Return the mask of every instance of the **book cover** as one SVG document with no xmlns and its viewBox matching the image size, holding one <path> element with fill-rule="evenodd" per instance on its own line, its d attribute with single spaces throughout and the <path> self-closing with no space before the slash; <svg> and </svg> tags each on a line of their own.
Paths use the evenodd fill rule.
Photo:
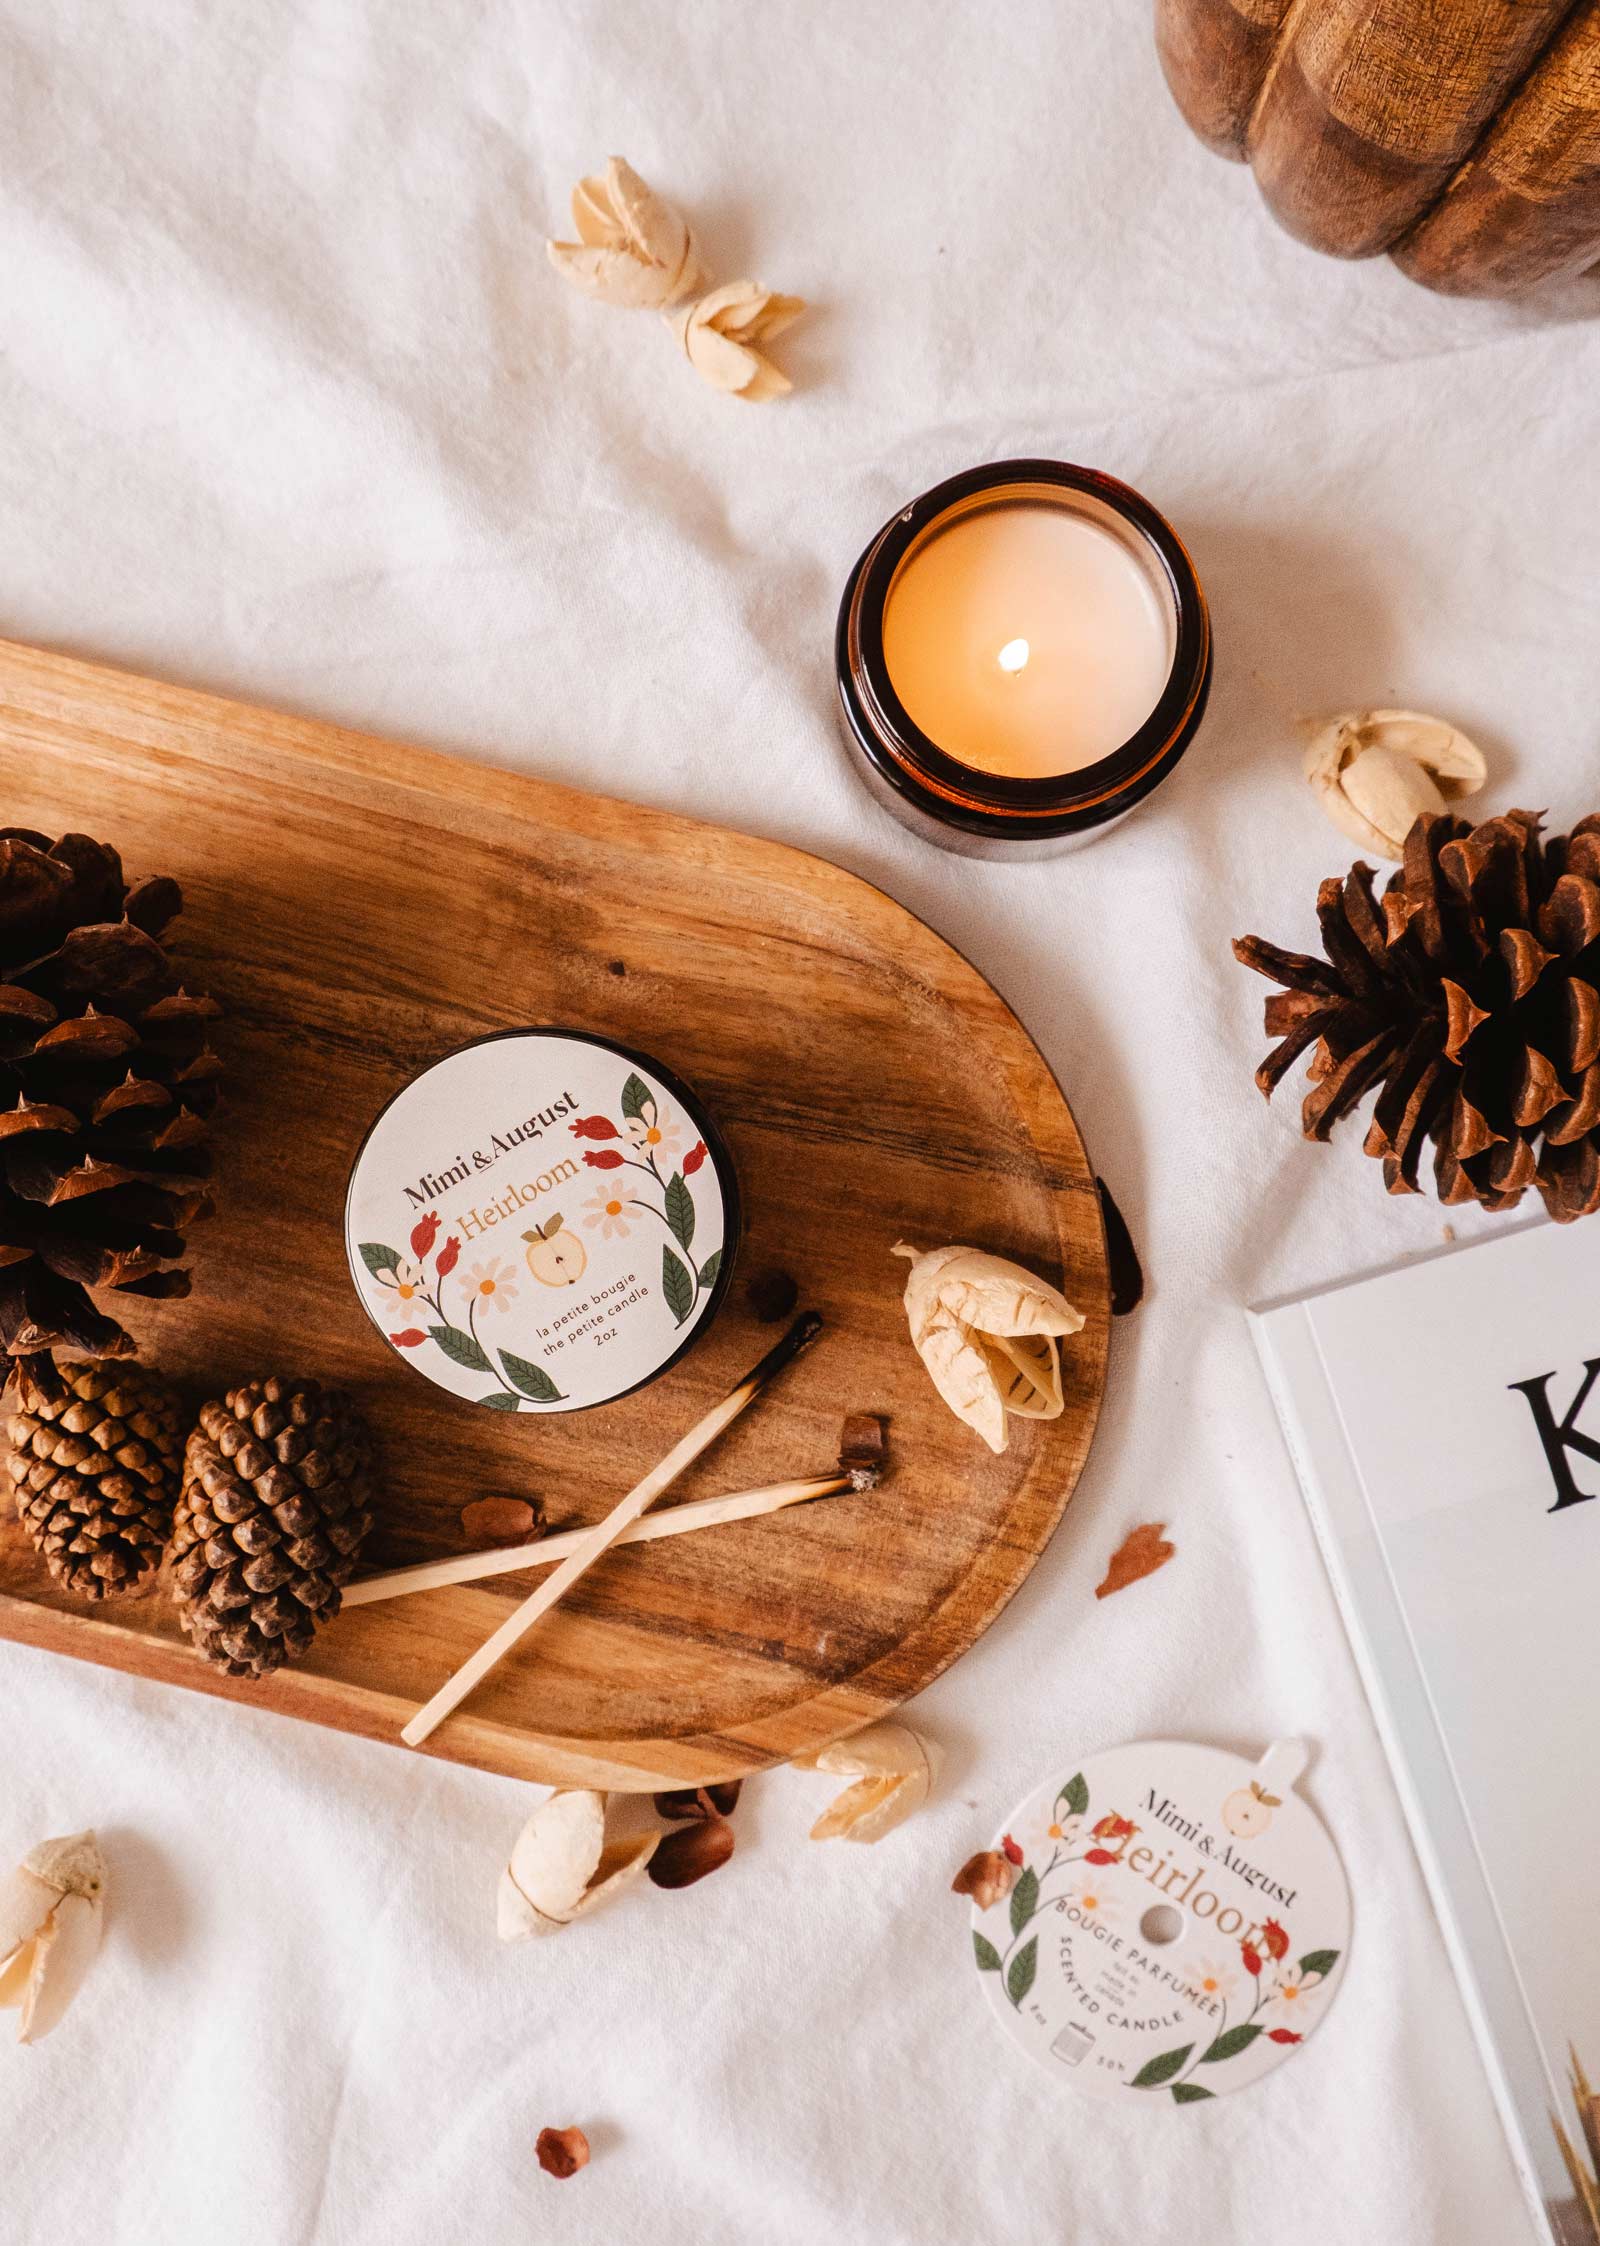
<svg viewBox="0 0 1600 2246">
<path fill-rule="evenodd" d="M 1590 1919 L 1600 1867 L 1600 1797 L 1592 1739 L 1600 1688 L 1600 1224 L 1537 1225 L 1250 1313 L 1253 1329 L 1531 2202 L 1559 2246 L 1600 2246 L 1600 1958 Z"/>
</svg>

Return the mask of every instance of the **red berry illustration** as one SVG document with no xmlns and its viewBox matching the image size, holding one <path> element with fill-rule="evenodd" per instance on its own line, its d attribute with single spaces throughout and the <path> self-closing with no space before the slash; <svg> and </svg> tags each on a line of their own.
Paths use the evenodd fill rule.
<svg viewBox="0 0 1600 2246">
<path fill-rule="evenodd" d="M 454 1269 L 460 1253 L 460 1242 L 457 1236 L 449 1235 L 439 1252 L 436 1263 L 436 1269 L 440 1278 L 446 1277 Z"/>
<path fill-rule="evenodd" d="M 686 1177 L 696 1173 L 706 1158 L 707 1149 L 703 1141 L 697 1141 L 684 1158 L 681 1170 Z"/>
<path fill-rule="evenodd" d="M 1241 1954 L 1245 1969 L 1253 1976 L 1259 1976 L 1262 1970 L 1263 1962 L 1261 1955 L 1249 1942 L 1241 1942 Z"/>
<path fill-rule="evenodd" d="M 1269 2040 L 1274 2043 L 1282 2045 L 1295 2045 L 1303 2039 L 1298 2033 L 1281 2028 L 1269 2031 Z"/>
<path fill-rule="evenodd" d="M 598 1152 L 585 1152 L 584 1159 L 586 1165 L 600 1169 L 608 1169 L 623 1166 L 624 1158 L 621 1154 L 613 1151 L 606 1150 Z"/>
<path fill-rule="evenodd" d="M 1281 1961 L 1287 1953 L 1289 1945 L 1289 1936 L 1279 1923 L 1269 1918 L 1264 1924 L 1262 1932 L 1263 1945 L 1273 1961 Z"/>
<path fill-rule="evenodd" d="M 416 1328 L 408 1328 L 388 1336 L 396 1346 L 408 1348 L 417 1346 L 427 1338 L 423 1330 Z"/>
<path fill-rule="evenodd" d="M 1010 1835 L 1006 1833 L 1002 1841 L 1002 1851 L 1013 1865 L 1020 1867 L 1024 1864 L 1024 1856 L 1021 1848 Z"/>
<path fill-rule="evenodd" d="M 616 1126 L 605 1116 L 591 1116 L 571 1123 L 569 1127 L 572 1134 L 580 1139 L 603 1140 L 618 1138 L 621 1134 Z"/>
<path fill-rule="evenodd" d="M 410 1242 L 414 1256 L 420 1260 L 427 1256 L 439 1231 L 440 1221 L 436 1213 L 428 1212 L 411 1231 Z"/>
<path fill-rule="evenodd" d="M 1102 1848 L 1095 1848 L 1087 1851 L 1085 1859 L 1088 1863 L 1096 1865 L 1107 1865 L 1115 1863 L 1118 1859 L 1114 1853 Z"/>
</svg>

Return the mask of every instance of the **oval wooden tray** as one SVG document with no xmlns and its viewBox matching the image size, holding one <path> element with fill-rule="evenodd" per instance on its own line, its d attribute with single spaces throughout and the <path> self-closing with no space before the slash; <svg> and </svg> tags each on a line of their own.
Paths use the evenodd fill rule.
<svg viewBox="0 0 1600 2246">
<path fill-rule="evenodd" d="M 830 1470 L 845 1410 L 887 1413 L 897 1468 L 881 1490 L 611 1553 L 435 1735 L 428 1751 L 527 1779 L 638 1789 L 737 1775 L 839 1736 L 894 1708 L 972 1644 L 1031 1570 L 1082 1470 L 1103 1392 L 1109 1311 L 1103 1233 L 1092 1173 L 1067 1104 L 1027 1034 L 975 968 L 887 896 L 815 857 L 688 820 L 0 643 L 0 823 L 90 832 L 117 843 L 131 872 L 177 875 L 187 896 L 174 945 L 196 984 L 222 997 L 229 1100 L 219 1125 L 218 1214 L 193 1232 L 195 1291 L 185 1303 L 128 1303 L 145 1351 L 202 1395 L 272 1368 L 310 1370 L 358 1390 L 382 1435 L 387 1491 L 374 1568 L 462 1550 L 461 1505 L 481 1493 L 539 1493 L 555 1526 L 597 1519 L 776 1338 L 750 1308 L 750 1280 L 785 1270 L 828 1321 L 820 1343 L 662 1502 Z M 554 1020 L 649 1050 L 698 1087 L 728 1136 L 747 1204 L 741 1264 L 713 1332 L 685 1361 L 641 1395 L 579 1416 L 506 1418 L 457 1404 L 407 1370 L 367 1325 L 344 1266 L 340 1213 L 351 1151 L 388 1095 L 430 1058 L 486 1030 Z M 210 1671 L 190 1650 L 159 1592 L 90 1613 L 53 1590 L 14 1519 L 0 1525 L 0 1634 L 386 1740 L 536 1582 L 535 1572 L 349 1610 L 326 1629 L 305 1664 L 252 1687 Z M 997 1459 L 940 1404 L 907 1340 L 892 1243 L 979 1242 L 1059 1279 L 1088 1322 L 1064 1353 L 1068 1410 L 1055 1424 L 1022 1426 Z"/>
</svg>

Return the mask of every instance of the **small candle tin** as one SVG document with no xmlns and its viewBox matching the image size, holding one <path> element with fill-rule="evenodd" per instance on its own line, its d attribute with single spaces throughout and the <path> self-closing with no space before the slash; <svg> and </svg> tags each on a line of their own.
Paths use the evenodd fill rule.
<svg viewBox="0 0 1600 2246">
<path fill-rule="evenodd" d="M 689 1087 L 654 1059 L 583 1031 L 548 1027 L 497 1033 L 447 1053 L 396 1093 L 373 1122 L 352 1164 L 345 1214 L 347 1256 L 362 1306 L 399 1356 L 445 1391 L 498 1411 L 569 1412 L 612 1401 L 660 1377 L 706 1330 L 726 1292 L 739 1235 L 739 1195 L 733 1164 L 709 1114 Z"/>
<path fill-rule="evenodd" d="M 869 787 L 900 822 L 940 846 L 971 856 L 1004 859 L 1055 855 L 1099 834 L 1152 793 L 1180 761 L 1203 717 L 1211 679 L 1212 637 L 1206 600 L 1187 551 L 1167 520 L 1135 490 L 1110 476 L 1066 463 L 1022 458 L 974 468 L 940 483 L 897 513 L 876 535 L 852 568 L 840 605 L 835 642 L 836 679 L 845 734 Z M 915 722 L 896 688 L 885 654 L 884 618 L 899 575 L 937 537 L 981 511 L 1016 507 L 1068 509 L 1116 539 L 1145 575 L 1169 625 L 1170 667 L 1153 707 L 1129 737 L 1096 759 L 1047 776 L 1025 776 L 981 768 L 952 755 Z M 1003 639 L 995 659 L 1007 671 L 1028 641 Z"/>
</svg>

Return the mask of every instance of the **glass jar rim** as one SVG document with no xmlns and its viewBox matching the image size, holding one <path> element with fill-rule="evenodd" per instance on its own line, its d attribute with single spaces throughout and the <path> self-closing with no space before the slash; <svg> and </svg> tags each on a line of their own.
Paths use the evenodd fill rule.
<svg viewBox="0 0 1600 2246">
<path fill-rule="evenodd" d="M 1026 458 L 991 463 L 951 476 L 896 512 L 860 557 L 847 583 L 839 614 L 836 649 L 840 689 L 851 692 L 853 728 L 893 786 L 936 798 L 940 815 L 985 831 L 1012 832 L 1018 820 L 1040 833 L 1057 821 L 1092 823 L 1115 814 L 1154 785 L 1188 745 L 1206 697 L 1210 668 L 1210 627 L 1206 601 L 1190 556 L 1170 524 L 1140 493 L 1111 475 L 1064 462 Z M 985 772 L 951 756 L 916 725 L 902 703 L 888 672 L 883 643 L 883 615 L 897 571 L 913 546 L 968 502 L 1026 498 L 1030 488 L 1041 499 L 1055 492 L 1076 493 L 1097 501 L 1131 528 L 1151 554 L 1173 600 L 1174 647 L 1166 684 L 1152 712 L 1131 738 L 1101 759 L 1063 774 L 1031 778 Z"/>
</svg>

